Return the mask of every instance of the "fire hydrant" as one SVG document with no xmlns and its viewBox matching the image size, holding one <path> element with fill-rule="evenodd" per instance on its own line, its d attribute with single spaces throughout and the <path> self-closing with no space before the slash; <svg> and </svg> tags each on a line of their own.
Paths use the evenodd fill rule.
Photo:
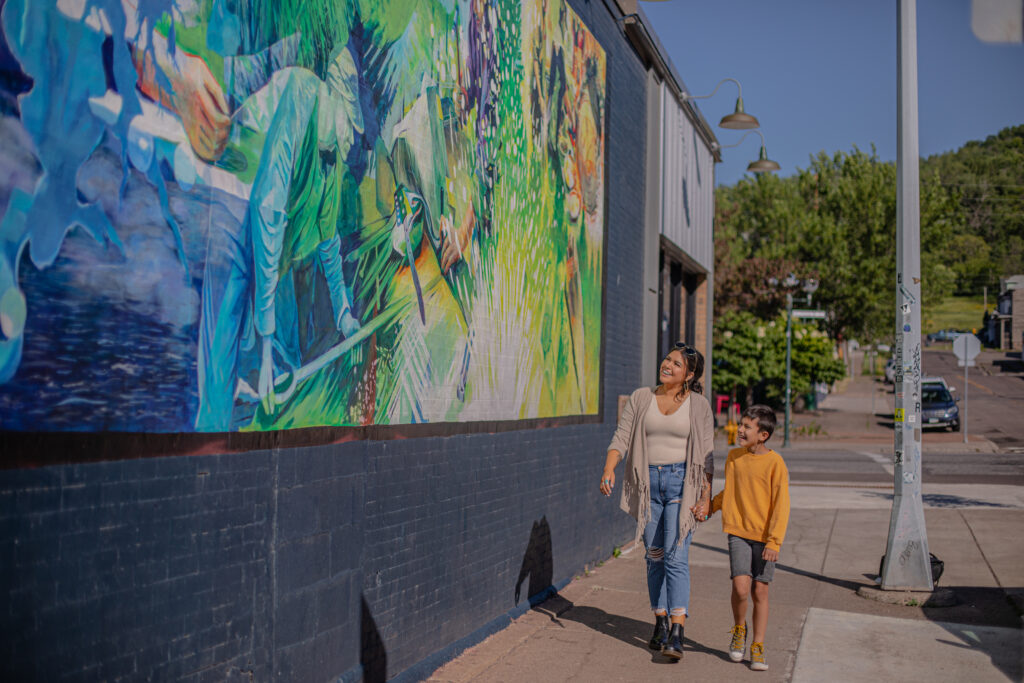
<svg viewBox="0 0 1024 683">
<path fill-rule="evenodd" d="M 738 429 L 737 423 L 730 417 L 724 428 L 727 438 L 727 445 L 736 445 L 736 437 Z"/>
</svg>

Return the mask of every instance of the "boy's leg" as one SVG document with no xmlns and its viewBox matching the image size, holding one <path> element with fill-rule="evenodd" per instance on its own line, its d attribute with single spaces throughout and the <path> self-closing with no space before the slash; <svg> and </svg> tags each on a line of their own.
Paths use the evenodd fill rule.
<svg viewBox="0 0 1024 683">
<path fill-rule="evenodd" d="M 763 559 L 764 543 L 752 543 L 753 557 L 752 569 L 753 579 L 752 589 L 754 606 L 753 623 L 753 637 L 752 642 L 763 643 L 766 631 L 766 626 L 768 618 L 768 601 L 769 585 L 774 575 L 775 563 Z"/>
<path fill-rule="evenodd" d="M 752 642 L 764 643 L 769 610 L 769 584 L 761 581 L 753 581 L 753 637 Z"/>
<path fill-rule="evenodd" d="M 747 603 L 751 585 L 752 575 L 751 571 L 752 563 L 752 553 L 750 543 L 745 539 L 729 534 L 728 539 L 732 585 L 731 600 L 735 626 L 744 625 L 747 611 Z"/>
</svg>

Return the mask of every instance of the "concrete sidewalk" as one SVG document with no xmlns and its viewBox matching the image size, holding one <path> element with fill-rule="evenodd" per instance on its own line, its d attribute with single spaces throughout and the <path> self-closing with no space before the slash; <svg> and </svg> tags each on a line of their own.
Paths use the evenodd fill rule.
<svg viewBox="0 0 1024 683">
<path fill-rule="evenodd" d="M 696 531 L 690 552 L 692 589 L 684 659 L 677 664 L 646 648 L 654 624 L 647 602 L 643 549 L 631 549 L 578 577 L 555 596 L 520 617 L 509 626 L 435 672 L 431 681 L 592 681 L 679 680 L 681 676 L 702 680 L 820 681 L 824 680 L 1020 681 L 1024 672 L 1021 621 L 1007 594 L 1024 592 L 1024 500 L 1020 493 L 1005 492 L 999 503 L 975 499 L 960 490 L 961 507 L 925 508 L 931 551 L 947 563 L 940 586 L 954 589 L 960 602 L 954 607 L 927 609 L 884 604 L 858 597 L 856 588 L 873 583 L 886 540 L 890 501 L 873 488 L 844 487 L 846 498 L 834 499 L 829 487 L 793 485 L 792 515 L 771 595 L 771 613 L 766 644 L 768 672 L 751 672 L 748 660 L 733 664 L 727 656 L 731 619 L 726 541 L 717 517 Z"/>
</svg>

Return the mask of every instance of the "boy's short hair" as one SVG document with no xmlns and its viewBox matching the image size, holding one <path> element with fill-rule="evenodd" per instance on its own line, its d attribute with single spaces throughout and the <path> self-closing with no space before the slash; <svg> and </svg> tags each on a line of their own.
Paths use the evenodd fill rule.
<svg viewBox="0 0 1024 683">
<path fill-rule="evenodd" d="M 771 437 L 777 424 L 777 418 L 775 412 L 768 406 L 761 404 L 755 404 L 745 409 L 740 419 L 748 418 L 756 422 L 759 430 L 767 433 L 769 438 Z"/>
</svg>

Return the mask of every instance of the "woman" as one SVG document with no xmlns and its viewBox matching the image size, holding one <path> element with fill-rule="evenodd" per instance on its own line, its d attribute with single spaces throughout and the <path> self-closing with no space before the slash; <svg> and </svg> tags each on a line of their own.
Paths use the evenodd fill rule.
<svg viewBox="0 0 1024 683">
<path fill-rule="evenodd" d="M 609 446 L 600 490 L 609 497 L 615 483 L 615 468 L 625 452 L 627 458 L 620 506 L 637 520 L 637 538 L 642 536 L 646 551 L 648 585 L 651 605 L 656 617 L 655 631 L 648 646 L 674 659 L 682 658 L 683 633 L 689 598 L 688 553 L 693 530 L 697 524 L 692 508 L 707 509 L 713 473 L 713 421 L 710 403 L 701 395 L 704 360 L 700 351 L 677 341 L 675 347 L 661 363 L 658 388 L 643 387 L 634 391 L 624 409 L 615 434 Z"/>
</svg>

